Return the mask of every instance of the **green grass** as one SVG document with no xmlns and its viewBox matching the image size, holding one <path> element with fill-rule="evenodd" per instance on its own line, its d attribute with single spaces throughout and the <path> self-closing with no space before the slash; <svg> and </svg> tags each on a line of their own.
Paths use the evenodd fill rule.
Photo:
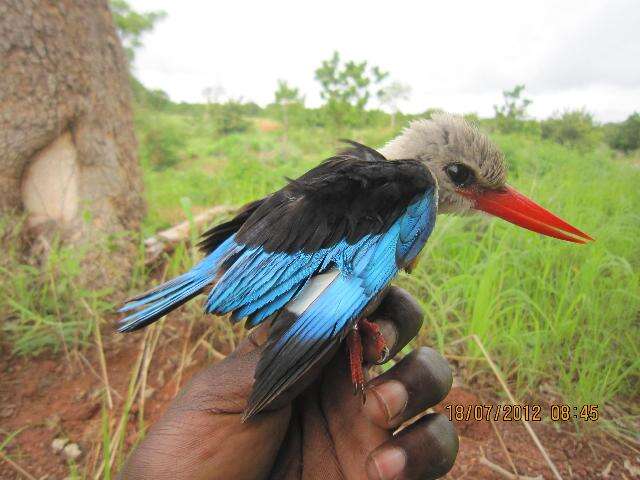
<svg viewBox="0 0 640 480">
<path fill-rule="evenodd" d="M 526 194 L 595 237 L 596 243 L 580 246 L 542 237 L 495 219 L 478 216 L 463 218 L 441 216 L 416 272 L 399 280 L 420 299 L 427 317 L 420 342 L 435 345 L 445 353 L 453 340 L 477 333 L 520 395 L 533 394 L 542 381 L 551 384 L 570 404 L 605 403 L 618 395 L 630 396 L 638 393 L 639 352 L 638 317 L 640 310 L 640 243 L 636 235 L 640 230 L 640 169 L 628 159 L 616 159 L 611 151 L 603 147 L 586 153 L 549 142 L 520 135 L 493 135 L 505 153 L 510 169 L 510 182 Z M 218 204 L 241 204 L 283 186 L 285 176 L 297 176 L 336 150 L 338 136 L 357 139 L 372 145 L 381 145 L 396 132 L 389 129 L 366 129 L 337 132 L 310 128 L 290 130 L 286 150 L 281 143 L 282 132 L 250 132 L 222 137 L 210 136 L 202 125 L 192 125 L 187 135 L 185 159 L 174 168 L 162 171 L 144 168 L 149 211 L 144 227 L 150 232 L 183 218 L 179 199 L 188 198 L 195 209 Z M 475 357 L 478 353 L 470 344 L 467 353 Z"/>
<path fill-rule="evenodd" d="M 240 205 L 281 187 L 285 182 L 285 177 L 299 175 L 333 153 L 339 146 L 338 138 L 351 138 L 373 144 L 379 144 L 391 137 L 393 132 L 388 129 L 349 130 L 338 133 L 319 128 L 293 129 L 288 133 L 289 141 L 285 147 L 280 139 L 281 132 L 261 132 L 254 128 L 247 133 L 218 136 L 198 122 L 191 123 L 183 119 L 181 123 L 185 142 L 182 161 L 176 166 L 161 170 L 157 170 L 146 155 L 144 144 L 141 149 L 148 213 L 143 226 L 145 232 L 149 234 L 185 218 L 179 199 L 188 197 L 195 209 L 208 207 L 217 204 L 235 204 Z M 138 127 L 145 130 L 148 119 L 139 114 Z M 180 117 L 181 116 L 154 112 L 154 116 Z M 138 136 L 144 139 L 144 132 Z"/>
<path fill-rule="evenodd" d="M 62 351 L 68 356 L 70 351 L 88 345 L 93 329 L 92 312 L 101 316 L 112 310 L 112 304 L 107 299 L 112 292 L 111 287 L 95 288 L 82 282 L 83 260 L 88 254 L 89 245 L 84 248 L 64 246 L 54 238 L 40 263 L 31 263 L 20 247 L 22 223 L 19 219 L 4 217 L 0 222 L 0 243 L 3 247 L 3 254 L 0 260 L 0 313 L 3 320 L 0 324 L 0 332 L 9 339 L 14 354 L 33 355 L 45 350 Z M 92 245 L 93 253 L 104 246 Z"/>
</svg>

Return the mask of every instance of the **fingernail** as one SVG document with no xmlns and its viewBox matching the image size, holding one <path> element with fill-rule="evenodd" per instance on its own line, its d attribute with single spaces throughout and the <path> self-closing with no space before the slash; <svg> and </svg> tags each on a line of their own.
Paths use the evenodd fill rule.
<svg viewBox="0 0 640 480">
<path fill-rule="evenodd" d="M 391 447 L 383 450 L 373 455 L 372 461 L 367 463 L 367 471 L 368 477 L 372 480 L 392 480 L 398 477 L 404 470 L 406 463 L 406 454 L 402 449 L 395 447 Z"/>
<path fill-rule="evenodd" d="M 375 401 L 365 403 L 365 413 L 374 418 L 377 412 L 373 409 L 383 409 L 387 422 L 391 421 L 402 413 L 406 408 L 408 400 L 408 392 L 401 382 L 395 380 L 391 380 L 371 388 L 367 392 L 367 396 Z"/>
</svg>

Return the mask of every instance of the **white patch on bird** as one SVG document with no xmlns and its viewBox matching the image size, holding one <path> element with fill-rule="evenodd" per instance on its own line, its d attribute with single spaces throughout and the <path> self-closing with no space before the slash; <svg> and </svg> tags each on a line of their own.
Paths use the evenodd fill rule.
<svg viewBox="0 0 640 480">
<path fill-rule="evenodd" d="M 295 298 L 287 305 L 285 309 L 299 317 L 323 292 L 324 292 L 340 273 L 339 269 L 335 268 L 327 272 L 312 277 Z"/>
</svg>

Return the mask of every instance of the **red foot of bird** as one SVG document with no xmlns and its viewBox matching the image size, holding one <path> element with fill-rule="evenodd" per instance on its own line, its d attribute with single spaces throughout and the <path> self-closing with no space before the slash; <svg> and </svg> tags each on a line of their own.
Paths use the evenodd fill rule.
<svg viewBox="0 0 640 480">
<path fill-rule="evenodd" d="M 361 336 L 366 336 L 373 339 L 375 347 L 376 357 L 377 358 L 376 363 L 381 364 L 387 361 L 389 354 L 389 349 L 377 323 L 371 322 L 364 318 L 363 318 L 358 321 L 358 326 Z"/>
<path fill-rule="evenodd" d="M 347 335 L 347 342 L 351 375 L 354 388 L 354 394 L 360 392 L 364 404 L 365 399 L 364 390 L 363 351 L 362 340 L 362 336 L 367 336 L 373 339 L 377 356 L 377 363 L 383 363 L 388 358 L 389 350 L 381 333 L 378 325 L 363 318 L 359 320 Z"/>
<path fill-rule="evenodd" d="M 363 364 L 363 351 L 361 337 L 358 329 L 358 325 L 355 325 L 349 332 L 347 336 L 347 342 L 349 357 L 349 362 L 352 381 L 354 388 L 354 395 L 360 392 L 364 403 L 364 374 L 362 366 Z"/>
</svg>

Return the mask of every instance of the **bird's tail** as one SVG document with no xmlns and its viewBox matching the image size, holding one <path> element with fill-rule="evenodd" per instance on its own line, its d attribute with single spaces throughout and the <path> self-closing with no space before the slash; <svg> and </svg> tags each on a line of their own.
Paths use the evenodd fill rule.
<svg viewBox="0 0 640 480">
<path fill-rule="evenodd" d="M 144 327 L 154 322 L 199 294 L 215 281 L 221 260 L 225 258 L 229 251 L 234 246 L 231 237 L 189 271 L 143 294 L 128 301 L 118 312 L 127 312 L 136 311 L 120 321 L 118 332 L 130 332 Z"/>
</svg>

